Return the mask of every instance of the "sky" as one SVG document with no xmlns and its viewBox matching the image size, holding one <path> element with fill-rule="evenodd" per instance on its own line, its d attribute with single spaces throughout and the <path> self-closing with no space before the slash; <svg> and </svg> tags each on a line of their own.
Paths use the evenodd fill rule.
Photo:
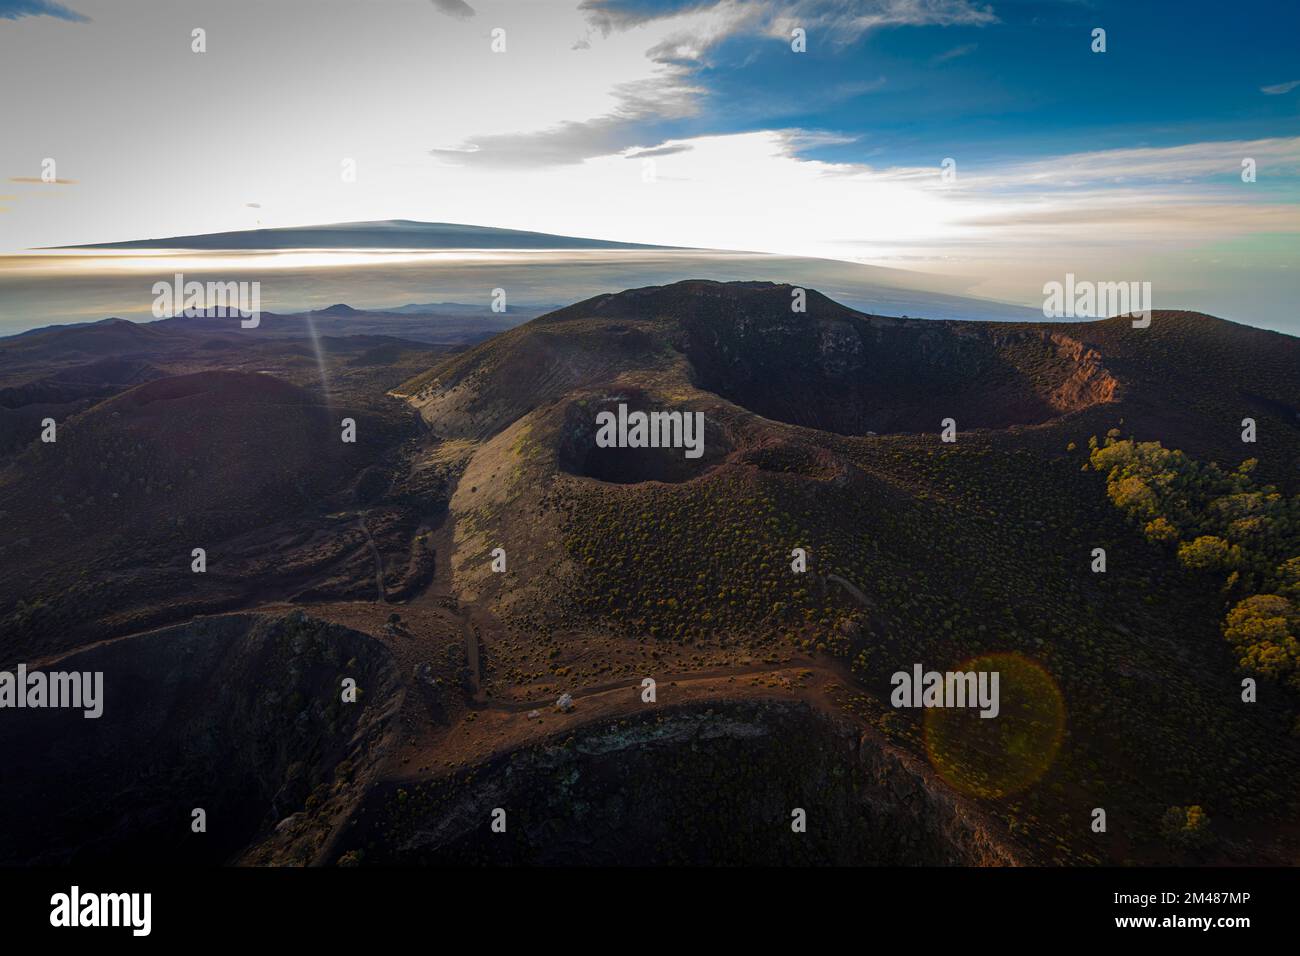
<svg viewBox="0 0 1300 956">
<path fill-rule="evenodd" d="M 0 147 L 0 251 L 314 223 L 398 219 L 461 222 L 625 241 L 821 257 L 942 274 L 967 294 L 1019 304 L 1041 303 L 1043 284 L 1071 274 L 1096 281 L 1151 281 L 1156 308 L 1193 308 L 1300 333 L 1294 307 L 1300 226 L 1300 4 L 1083 0 L 317 0 L 0 0 L 0 78 L 8 95 Z M 46 159 L 54 159 L 56 182 L 42 182 Z M 1093 52 L 1097 28 L 1105 30 L 1105 52 Z M 205 52 L 193 51 L 195 29 L 204 30 Z M 1245 160 L 1254 160 L 1255 181 L 1242 181 Z M 792 48 L 796 28 L 806 37 L 803 53 Z"/>
</svg>

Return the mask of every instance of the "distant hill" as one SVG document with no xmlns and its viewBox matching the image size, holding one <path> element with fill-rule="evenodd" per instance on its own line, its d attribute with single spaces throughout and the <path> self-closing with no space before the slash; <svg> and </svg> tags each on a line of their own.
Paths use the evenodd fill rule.
<svg viewBox="0 0 1300 956">
<path fill-rule="evenodd" d="M 969 280 L 859 262 L 622 242 L 473 225 L 396 220 L 273 228 L 59 246 L 66 250 L 86 250 L 94 254 L 60 256 L 58 296 L 0 277 L 0 295 L 12 307 L 0 315 L 0 332 L 101 316 L 101 301 L 138 302 L 136 309 L 116 313 L 133 321 L 151 317 L 132 272 L 102 269 L 105 252 L 132 256 L 136 250 L 202 251 L 206 270 L 227 280 L 262 281 L 264 310 L 283 314 L 342 302 L 367 313 L 484 316 L 490 289 L 509 289 L 508 314 L 518 313 L 515 323 L 611 289 L 627 289 L 672 283 L 686 276 L 719 281 L 774 281 L 819 289 L 852 307 L 873 313 L 942 319 L 1037 320 L 1042 310 L 976 297 Z M 310 256 L 275 269 L 273 284 L 253 252 L 271 255 L 291 250 L 368 250 L 363 257 Z M 474 255 L 421 256 L 412 253 L 471 249 Z M 407 335 L 394 328 L 384 328 L 383 334 Z"/>
<path fill-rule="evenodd" d="M 536 232 L 450 223 L 429 223 L 406 220 L 388 220 L 263 229 L 59 247 L 64 248 L 127 249 L 263 250 L 361 248 L 394 249 L 665 249 L 670 247 L 563 236 Z"/>
<path fill-rule="evenodd" d="M 435 303 L 414 303 L 383 309 L 384 314 L 405 315 L 447 315 L 481 316 L 485 312 L 483 305 L 452 302 L 439 302 Z M 525 310 L 535 315 L 560 308 L 560 305 L 542 306 L 530 306 Z M 520 312 L 520 306 L 512 306 L 511 312 Z"/>
</svg>

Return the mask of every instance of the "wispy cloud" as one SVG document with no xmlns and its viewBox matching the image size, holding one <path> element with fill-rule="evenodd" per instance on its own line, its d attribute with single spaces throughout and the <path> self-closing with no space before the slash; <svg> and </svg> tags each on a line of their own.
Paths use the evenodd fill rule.
<svg viewBox="0 0 1300 956">
<path fill-rule="evenodd" d="M 31 16 L 47 16 L 74 22 L 89 22 L 89 18 L 53 0 L 0 0 L 0 19 L 15 20 Z"/>
<path fill-rule="evenodd" d="M 995 169 L 983 169 L 959 176 L 956 183 L 974 187 L 1014 189 L 1054 186 L 1073 188 L 1086 184 L 1125 185 L 1181 184 L 1216 179 L 1239 186 L 1243 159 L 1254 159 L 1261 175 L 1300 176 L 1300 137 L 1277 137 L 1265 139 L 1200 142 L 1167 147 L 1130 148 L 1077 153 L 1013 164 Z"/>
<path fill-rule="evenodd" d="M 476 11 L 464 0 L 432 0 L 433 5 L 439 12 L 458 19 L 470 19 L 476 15 Z"/>
<path fill-rule="evenodd" d="M 617 105 L 611 113 L 584 120 L 565 121 L 542 130 L 481 135 L 459 144 L 431 149 L 430 154 L 448 164 L 511 169 L 577 164 L 588 158 L 615 154 L 638 147 L 645 148 L 661 145 L 663 138 L 651 129 L 655 124 L 694 115 L 702 89 L 690 81 L 691 71 L 685 67 L 669 63 L 655 63 L 653 75 L 641 80 L 617 85 L 612 92 Z"/>
<path fill-rule="evenodd" d="M 835 44 L 854 42 L 867 32 L 882 27 L 942 25 L 985 25 L 999 22 L 991 7 L 966 0 L 679 0 L 666 6 L 651 6 L 631 0 L 584 0 L 582 7 L 595 27 L 606 35 L 617 30 L 628 30 L 653 21 L 668 19 L 704 10 L 722 13 L 731 24 L 727 36 L 745 32 L 788 37 L 794 27 L 818 31 Z"/>
<path fill-rule="evenodd" d="M 998 19 L 991 7 L 978 5 L 967 0 L 864 0 L 858 3 L 851 0 L 797 0 L 789 3 L 766 3 L 770 11 L 766 30 L 770 35 L 789 36 L 793 27 L 803 27 L 811 33 L 815 30 L 828 37 L 832 45 L 842 45 L 855 42 L 868 32 L 880 28 L 906 26 L 984 26 L 997 23 Z"/>
<path fill-rule="evenodd" d="M 1285 94 L 1295 89 L 1300 86 L 1300 79 L 1269 86 L 1261 87 L 1261 92 L 1267 95 L 1280 95 Z"/>
<path fill-rule="evenodd" d="M 612 155 L 640 147 L 647 148 L 658 145 L 658 137 L 645 138 L 640 124 L 643 114 L 616 114 L 585 121 L 567 121 L 544 130 L 533 132 L 497 134 L 476 137 L 474 142 L 431 149 L 430 154 L 449 164 L 509 169 L 571 165 L 578 164 L 591 157 Z"/>
<path fill-rule="evenodd" d="M 693 147 L 687 143 L 671 143 L 652 148 L 639 149 L 630 149 L 625 152 L 626 158 L 638 159 L 667 156 L 690 151 Z"/>
<path fill-rule="evenodd" d="M 956 59 L 974 52 L 978 47 L 978 43 L 971 43 L 958 46 L 943 52 L 931 58 L 930 65 L 938 65 Z"/>
<path fill-rule="evenodd" d="M 1191 235 L 1207 240 L 1240 233 L 1300 233 L 1300 220 L 1294 207 L 1287 204 L 1210 202 L 1195 194 L 1160 197 L 1137 191 L 1110 192 L 1089 195 L 1059 196 L 1052 201 L 957 219 L 959 225 L 1006 231 L 1024 241 L 1036 241 L 1045 236 L 1059 236 L 1061 229 L 1093 227 L 1115 244 L 1156 235 L 1187 238 Z"/>
<path fill-rule="evenodd" d="M 61 178 L 50 180 L 45 180 L 39 177 L 10 177 L 9 181 L 17 183 L 30 184 L 55 185 L 70 185 L 77 184 L 78 180 Z"/>
</svg>

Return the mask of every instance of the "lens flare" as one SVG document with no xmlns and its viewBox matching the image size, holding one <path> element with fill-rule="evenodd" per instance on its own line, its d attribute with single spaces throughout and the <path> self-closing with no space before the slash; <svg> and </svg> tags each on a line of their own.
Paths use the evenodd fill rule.
<svg viewBox="0 0 1300 956">
<path fill-rule="evenodd" d="M 929 708 L 924 715 L 925 746 L 930 762 L 945 781 L 957 791 L 978 797 L 999 798 L 1027 788 L 1040 779 L 1052 765 L 1062 742 L 1065 724 L 1065 702 L 1055 679 L 1040 665 L 1016 653 L 995 653 L 972 658 L 954 670 L 999 672 L 1000 713 L 995 718 L 983 718 L 975 708 Z"/>
</svg>

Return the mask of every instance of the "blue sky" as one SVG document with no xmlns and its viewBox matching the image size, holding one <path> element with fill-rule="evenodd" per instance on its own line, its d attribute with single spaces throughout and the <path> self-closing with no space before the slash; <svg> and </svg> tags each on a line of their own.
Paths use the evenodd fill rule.
<svg viewBox="0 0 1300 956">
<path fill-rule="evenodd" d="M 714 63 L 700 73 L 711 90 L 708 125 L 757 128 L 777 121 L 833 130 L 860 137 L 854 142 L 807 151 L 813 158 L 852 162 L 887 154 L 893 164 L 923 165 L 960 150 L 975 165 L 1090 150 L 1173 145 L 1206 139 L 1251 139 L 1300 130 L 1300 91 L 1270 95 L 1260 89 L 1300 79 L 1300 4 L 1281 3 L 1237 11 L 1219 2 L 1023 2 L 988 4 L 998 20 L 987 24 L 880 28 L 840 47 L 833 38 L 814 38 L 806 60 L 793 59 L 780 49 L 751 37 L 736 37 L 716 49 Z M 830 91 L 854 79 L 880 82 L 872 91 L 819 106 Z M 791 111 L 729 123 L 728 116 L 773 101 Z M 1091 28 L 1107 29 L 1107 53 L 1090 52 Z"/>
</svg>

